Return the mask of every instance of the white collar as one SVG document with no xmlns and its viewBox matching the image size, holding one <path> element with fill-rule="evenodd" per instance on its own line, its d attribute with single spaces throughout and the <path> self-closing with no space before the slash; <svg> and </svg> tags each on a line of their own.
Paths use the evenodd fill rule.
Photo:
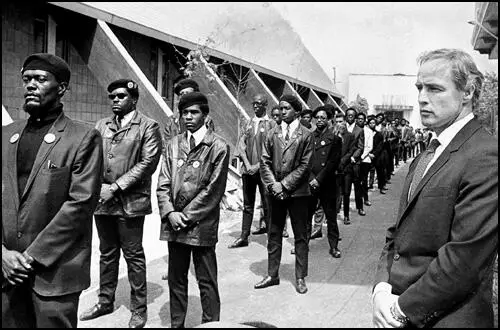
<svg viewBox="0 0 500 330">
<path fill-rule="evenodd" d="M 267 114 L 262 117 L 259 117 L 255 116 L 251 119 L 255 122 L 259 122 L 263 120 L 269 120 L 269 118 Z"/>
<path fill-rule="evenodd" d="M 120 123 L 121 127 L 125 127 L 132 119 L 136 112 L 136 110 L 134 110 L 130 112 L 123 116 Z"/>
<path fill-rule="evenodd" d="M 455 122 L 444 130 L 441 133 L 437 138 L 440 143 L 440 148 L 444 149 L 467 123 L 474 118 L 474 115 L 475 114 L 471 113 L 469 114 L 463 118 Z M 433 138 L 435 138 L 437 134 L 433 133 Z"/>
<path fill-rule="evenodd" d="M 353 130 L 356 125 L 356 122 L 351 123 L 353 124 L 348 124 L 346 121 L 348 131 L 349 131 L 351 134 Z"/>
<path fill-rule="evenodd" d="M 205 124 L 203 124 L 198 130 L 193 133 L 192 133 L 189 131 L 187 131 L 187 135 L 188 141 L 189 142 L 191 135 L 194 137 L 196 147 L 202 141 L 206 134 L 208 130 Z"/>
</svg>

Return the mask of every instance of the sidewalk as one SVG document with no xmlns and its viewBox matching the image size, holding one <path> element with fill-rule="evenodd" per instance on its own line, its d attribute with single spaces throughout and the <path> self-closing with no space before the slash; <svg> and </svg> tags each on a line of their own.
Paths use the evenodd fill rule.
<svg viewBox="0 0 500 330">
<path fill-rule="evenodd" d="M 371 207 L 364 207 L 367 215 L 361 218 L 355 210 L 353 198 L 351 202 L 351 226 L 338 221 L 342 241 L 338 244 L 343 256 L 339 260 L 329 256 L 325 225 L 322 238 L 310 241 L 309 274 L 306 280 L 309 290 L 304 296 L 296 293 L 294 285 L 294 267 L 295 257 L 289 253 L 293 245 L 293 237 L 284 240 L 280 273 L 281 285 L 260 290 L 252 288 L 267 273 L 266 235 L 251 236 L 249 247 L 229 250 L 227 246 L 241 233 L 241 212 L 222 211 L 217 248 L 219 285 L 221 300 L 221 321 L 237 323 L 252 321 L 261 321 L 279 327 L 310 327 L 314 328 L 347 327 L 372 327 L 371 314 L 371 290 L 378 259 L 385 240 L 385 231 L 395 221 L 401 188 L 407 172 L 409 162 L 398 167 L 386 195 L 381 195 L 378 191 L 370 192 Z M 167 243 L 159 240 L 160 219 L 157 213 L 146 217 L 144 233 L 144 245 L 147 261 L 148 295 L 148 322 L 146 327 L 170 327 L 168 282 L 160 278 L 167 270 Z M 89 321 L 79 322 L 78 327 L 87 328 L 99 327 L 104 328 L 127 327 L 130 316 L 129 305 L 130 289 L 126 275 L 126 267 L 123 256 L 120 262 L 120 276 L 116 294 L 115 311 L 111 314 Z M 87 309 L 97 301 L 99 270 L 98 237 L 94 227 L 92 262 L 92 286 L 82 293 L 79 311 Z M 185 327 L 193 327 L 201 324 L 201 306 L 193 266 L 191 266 L 189 277 L 189 302 Z"/>
</svg>

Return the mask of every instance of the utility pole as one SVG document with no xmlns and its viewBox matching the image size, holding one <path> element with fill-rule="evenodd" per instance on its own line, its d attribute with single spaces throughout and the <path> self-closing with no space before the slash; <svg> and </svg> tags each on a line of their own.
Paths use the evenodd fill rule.
<svg viewBox="0 0 500 330">
<path fill-rule="evenodd" d="M 333 70 L 333 74 L 334 72 L 333 78 L 334 86 L 336 90 L 336 68 L 334 65 Z"/>
</svg>

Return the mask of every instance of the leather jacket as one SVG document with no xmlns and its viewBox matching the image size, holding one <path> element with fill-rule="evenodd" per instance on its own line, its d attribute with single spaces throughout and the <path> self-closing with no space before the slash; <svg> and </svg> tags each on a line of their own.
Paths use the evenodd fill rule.
<svg viewBox="0 0 500 330">
<path fill-rule="evenodd" d="M 228 173 L 230 152 L 228 143 L 209 129 L 200 144 L 190 151 L 187 133 L 180 134 L 171 139 L 166 146 L 166 157 L 162 163 L 158 181 L 157 194 L 161 223 L 160 239 L 175 242 L 196 246 L 214 246 L 218 240 L 218 230 L 220 214 L 220 203 L 225 191 Z M 174 231 L 167 216 L 174 211 L 183 213 L 188 219 L 189 223 L 187 227 L 179 231 Z"/>
<path fill-rule="evenodd" d="M 315 178 L 320 185 L 320 189 L 324 187 L 328 190 L 327 186 L 335 184 L 335 173 L 338 168 L 340 162 L 342 149 L 342 139 L 334 135 L 332 131 L 327 128 L 325 128 L 323 132 L 318 131 L 317 128 L 313 131 L 314 143 L 310 181 Z"/>
<path fill-rule="evenodd" d="M 311 131 L 302 125 L 298 125 L 297 129 L 293 133 L 288 143 L 285 143 L 280 124 L 271 130 L 267 135 L 260 164 L 260 170 L 261 178 L 269 192 L 270 185 L 276 182 L 280 182 L 283 186 L 286 194 L 291 197 L 311 196 L 308 180 L 310 175 L 314 139 Z"/>
<path fill-rule="evenodd" d="M 127 217 L 134 217 L 146 215 L 152 213 L 151 200 L 151 186 L 152 176 L 158 165 L 162 149 L 162 141 L 160 129 L 158 123 L 137 111 L 129 124 L 119 129 L 113 116 L 102 119 L 97 122 L 96 126 L 103 138 L 104 169 L 103 178 L 103 184 L 109 184 L 116 183 L 120 188 L 113 199 L 104 204 L 100 204 L 96 210 L 95 215 L 113 215 Z"/>
</svg>

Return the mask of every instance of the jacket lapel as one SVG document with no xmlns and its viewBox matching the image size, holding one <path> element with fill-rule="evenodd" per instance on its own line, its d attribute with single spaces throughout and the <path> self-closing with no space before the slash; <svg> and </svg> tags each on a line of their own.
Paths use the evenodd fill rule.
<svg viewBox="0 0 500 330">
<path fill-rule="evenodd" d="M 17 155 L 20 138 L 27 124 L 27 120 L 24 120 L 19 124 L 12 135 L 8 137 L 9 139 L 16 134 L 20 135 L 14 143 L 9 142 L 8 155 L 6 155 L 8 163 L 8 167 L 9 179 L 13 188 L 13 192 L 14 196 L 12 196 L 14 200 L 15 204 L 15 209 L 18 210 L 19 206 L 19 198 L 17 174 Z"/>
<path fill-rule="evenodd" d="M 283 136 L 281 126 L 277 126 L 278 128 L 277 130 L 276 128 L 275 134 L 277 135 L 278 139 L 283 147 L 283 149 L 285 148 L 286 144 L 286 143 Z"/>
<path fill-rule="evenodd" d="M 301 132 L 300 123 L 299 126 L 297 128 L 290 137 L 288 142 L 285 146 L 283 150 L 283 152 L 287 152 L 286 151 L 290 146 L 294 144 L 297 139 L 302 135 L 302 130 Z"/>
<path fill-rule="evenodd" d="M 67 123 L 68 119 L 62 112 L 53 125 L 45 136 L 50 134 L 55 134 L 55 139 L 52 143 L 48 143 L 45 139 L 45 137 L 40 146 L 30 174 L 27 181 L 24 191 L 21 197 L 21 202 L 28 192 L 35 178 L 38 174 L 41 167 L 45 162 L 47 157 L 50 152 L 59 141 Z"/>
<path fill-rule="evenodd" d="M 403 198 L 409 201 L 405 204 L 401 201 L 400 205 L 405 205 L 403 210 L 398 217 L 398 221 L 395 227 L 398 227 L 406 213 L 416 199 L 422 189 L 429 181 L 448 161 L 452 153 L 458 150 L 463 143 L 470 138 L 470 136 L 480 128 L 480 124 L 474 118 L 462 128 L 429 169 L 415 189 L 413 196 L 408 200 L 408 191 L 410 183 L 413 177 L 413 173 L 417 163 L 417 158 L 413 163 L 413 167 L 407 176 L 403 190 Z"/>
</svg>

